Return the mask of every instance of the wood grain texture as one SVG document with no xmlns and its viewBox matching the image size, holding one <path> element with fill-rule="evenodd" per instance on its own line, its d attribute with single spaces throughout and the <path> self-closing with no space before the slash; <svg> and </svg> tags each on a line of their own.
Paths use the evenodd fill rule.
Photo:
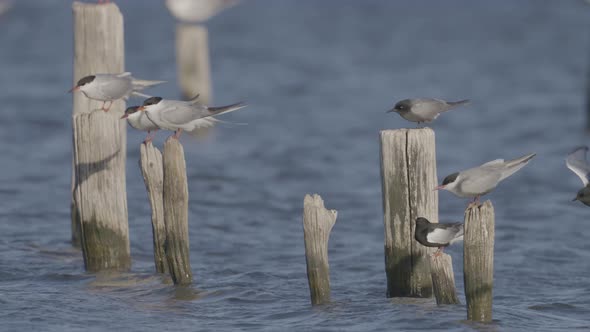
<svg viewBox="0 0 590 332">
<path fill-rule="evenodd" d="M 192 98 L 199 93 L 199 100 L 206 105 L 210 104 L 212 99 L 210 66 L 209 55 L 208 34 L 207 27 L 200 25 L 178 24 L 176 32 L 176 56 L 178 72 L 178 83 L 182 93 L 185 98 Z"/>
<path fill-rule="evenodd" d="M 131 261 L 130 256 L 125 175 L 125 147 L 117 138 L 126 130 L 124 122 L 114 118 L 109 114 L 100 110 L 89 113 L 75 114 L 74 119 L 74 149 L 75 179 L 74 192 L 76 213 L 80 218 L 82 246 L 86 270 L 90 271 L 111 270 L 125 270 L 129 268 Z"/>
<path fill-rule="evenodd" d="M 166 244 L 165 248 L 169 271 L 173 281 L 177 285 L 187 285 L 192 283 L 193 279 L 189 254 L 188 211 L 188 189 L 186 171 L 186 166 L 183 147 L 177 139 L 171 137 L 166 140 L 164 145 L 163 162 L 163 198 L 164 216 L 166 231 Z"/>
<path fill-rule="evenodd" d="M 113 3 L 101 5 L 78 2 L 73 2 L 74 46 L 74 74 L 72 87 L 80 78 L 97 73 L 118 73 L 124 71 L 124 44 L 123 17 L 118 7 Z M 76 246 L 80 246 L 80 217 L 74 193 L 74 188 L 76 183 L 74 157 L 73 161 L 71 215 L 72 243 Z M 87 98 L 80 92 L 75 92 L 73 96 L 73 117 L 79 114 L 91 112 L 101 107 L 102 102 L 94 101 Z M 125 105 L 123 101 L 116 101 L 109 112 L 115 121 L 122 115 Z M 122 148 L 120 152 L 124 157 L 126 142 L 126 130 L 119 131 L 119 136 L 113 138 Z M 77 122 L 73 119 L 73 126 Z"/>
<path fill-rule="evenodd" d="M 150 142 L 140 146 L 140 159 L 139 164 L 147 191 L 152 213 L 151 216 L 153 236 L 154 259 L 156 271 L 160 273 L 168 273 L 168 264 L 165 253 L 166 233 L 166 229 L 164 219 L 163 194 L 163 169 L 162 156 L 159 150 Z"/>
<path fill-rule="evenodd" d="M 443 253 L 439 256 L 429 255 L 429 261 L 435 298 L 438 305 L 451 304 L 459 304 L 460 302 L 456 293 L 455 282 L 452 264 L 452 259 L 450 255 Z"/>
<path fill-rule="evenodd" d="M 307 194 L 304 199 L 304 208 L 303 219 L 305 250 L 308 280 L 312 304 L 316 305 L 330 302 L 330 282 L 328 256 L 328 243 L 331 230 L 336 221 L 337 215 L 337 210 L 327 210 L 322 199 L 319 195 L 315 194 L 312 196 Z"/>
<path fill-rule="evenodd" d="M 436 187 L 436 160 L 434 132 L 430 128 L 414 129 L 385 130 L 380 132 L 380 146 L 382 190 L 383 200 L 385 235 L 385 257 L 387 280 L 387 297 L 432 297 L 432 281 L 428 262 L 425 258 L 432 250 L 422 246 L 414 240 L 415 218 L 424 217 L 433 222 L 438 222 L 438 194 L 432 189 Z"/>
<path fill-rule="evenodd" d="M 464 278 L 465 292 L 467 307 L 467 318 L 473 321 L 488 322 L 492 320 L 493 263 L 494 259 L 494 236 L 495 231 L 494 210 L 492 202 L 488 200 L 479 206 L 472 204 L 465 210 L 464 261 Z"/>
</svg>

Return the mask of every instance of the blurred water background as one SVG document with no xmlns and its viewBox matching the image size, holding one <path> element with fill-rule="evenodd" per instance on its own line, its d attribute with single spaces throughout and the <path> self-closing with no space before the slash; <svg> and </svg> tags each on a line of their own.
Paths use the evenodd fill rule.
<svg viewBox="0 0 590 332">
<path fill-rule="evenodd" d="M 215 105 L 244 100 L 251 106 L 221 119 L 249 125 L 221 125 L 201 141 L 184 138 L 189 180 L 191 259 L 196 284 L 190 289 L 176 289 L 153 272 L 150 210 L 138 165 L 139 145 L 145 134 L 129 130 L 127 176 L 130 232 L 133 266 L 130 273 L 118 276 L 85 274 L 81 253 L 70 246 L 71 125 L 71 96 L 65 93 L 72 85 L 72 2 L 60 0 L 19 0 L 0 19 L 0 327 L 4 331 L 192 330 L 197 331 L 334 331 L 427 330 L 545 331 L 590 330 L 590 208 L 571 200 L 582 184 L 564 165 L 564 156 L 575 146 L 589 143 L 584 130 L 587 69 L 590 61 L 590 6 L 582 1 L 530 0 L 472 1 L 248 0 L 209 21 Z M 464 305 L 437 308 L 433 300 L 386 299 L 383 249 L 383 233 L 378 134 L 381 129 L 412 126 L 395 114 L 384 114 L 396 101 L 413 95 L 472 100 L 471 105 L 445 114 L 432 124 L 437 136 L 438 177 L 497 158 L 511 158 L 535 151 L 538 155 L 528 166 L 488 195 L 496 209 L 494 323 L 484 326 L 467 323 Z M 148 92 L 178 99 L 174 47 L 175 23 L 161 0 L 122 0 L 117 2 L 125 16 L 126 68 L 140 78 L 167 80 L 171 83 Z M 301 221 L 303 195 L 320 192 L 328 207 L 340 211 L 329 244 L 333 304 L 312 308 L 309 303 Z M 445 192 L 439 195 L 441 221 L 461 221 L 467 201 Z M 457 284 L 463 304 L 462 246 L 448 248 L 454 259 Z M 159 133 L 156 142 L 159 146 L 168 134 Z"/>
</svg>

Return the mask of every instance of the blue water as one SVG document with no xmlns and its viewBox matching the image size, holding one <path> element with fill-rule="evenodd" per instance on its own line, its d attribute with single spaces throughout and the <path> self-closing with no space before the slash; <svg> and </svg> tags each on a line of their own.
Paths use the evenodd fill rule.
<svg viewBox="0 0 590 332">
<path fill-rule="evenodd" d="M 97 275 L 85 273 L 81 253 L 70 246 L 71 126 L 71 97 L 65 93 L 72 84 L 72 29 L 71 2 L 55 0 L 20 0 L 0 21 L 0 331 L 190 330 L 195 331 L 363 331 L 422 330 L 545 331 L 590 330 L 590 208 L 570 201 L 582 184 L 564 165 L 564 157 L 574 146 L 590 143 L 584 131 L 587 69 L 590 62 L 590 5 L 582 1 L 503 1 L 249 0 L 211 20 L 209 26 L 215 105 L 244 100 L 251 106 L 222 119 L 249 125 L 221 125 L 201 141 L 183 138 L 189 176 L 191 261 L 196 282 L 190 289 L 175 289 L 165 277 L 154 274 L 149 206 L 137 162 L 143 134 L 129 130 L 127 176 L 130 233 L 133 267 L 127 275 Z M 487 325 L 468 324 L 464 305 L 437 307 L 433 300 L 386 299 L 378 130 L 409 126 L 397 114 L 384 114 L 396 101 L 411 95 L 473 100 L 469 106 L 444 114 L 432 125 L 437 135 L 438 177 L 497 158 L 514 158 L 535 151 L 538 155 L 530 164 L 490 193 L 496 212 L 494 323 Z M 151 93 L 177 99 L 173 20 L 160 0 L 117 1 L 125 15 L 126 69 L 141 78 L 171 81 Z M 301 222 L 303 195 L 320 192 L 328 207 L 340 211 L 329 244 L 333 304 L 314 308 L 309 305 Z M 440 193 L 440 220 L 461 221 L 466 202 L 448 193 Z M 454 259 L 457 285 L 463 304 L 462 247 L 448 248 Z M 159 133 L 155 143 L 161 145 L 167 134 Z"/>
</svg>

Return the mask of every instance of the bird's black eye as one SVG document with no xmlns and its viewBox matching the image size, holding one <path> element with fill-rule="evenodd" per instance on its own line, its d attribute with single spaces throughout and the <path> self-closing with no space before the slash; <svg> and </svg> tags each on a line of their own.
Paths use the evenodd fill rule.
<svg viewBox="0 0 590 332">
<path fill-rule="evenodd" d="M 455 181 L 459 174 L 457 171 L 456 173 L 454 173 L 445 177 L 442 184 L 443 186 L 453 182 Z"/>
<path fill-rule="evenodd" d="M 162 99 L 161 97 L 150 97 L 144 101 L 143 106 L 147 106 L 152 105 L 159 103 Z"/>
<path fill-rule="evenodd" d="M 95 79 L 95 77 L 94 75 L 90 75 L 83 78 L 78 81 L 77 86 L 83 86 L 91 82 Z"/>
</svg>

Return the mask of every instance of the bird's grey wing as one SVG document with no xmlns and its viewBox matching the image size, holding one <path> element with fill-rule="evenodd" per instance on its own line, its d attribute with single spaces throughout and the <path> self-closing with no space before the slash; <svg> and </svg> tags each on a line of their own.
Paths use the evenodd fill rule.
<svg viewBox="0 0 590 332">
<path fill-rule="evenodd" d="M 98 87 L 105 98 L 112 100 L 119 99 L 128 96 L 132 89 L 131 83 L 130 79 L 125 77 L 121 78 L 114 75 L 109 75 L 110 77 L 106 76 L 98 80 Z"/>
<path fill-rule="evenodd" d="M 428 242 L 433 243 L 437 243 L 444 244 L 450 242 L 457 237 L 462 236 L 463 232 L 463 228 L 462 224 L 445 224 L 441 225 L 436 225 L 437 227 L 432 231 L 427 234 L 427 238 Z"/>
<path fill-rule="evenodd" d="M 150 95 L 144 94 L 137 91 L 134 91 L 130 94 L 133 96 L 134 96 L 147 99 L 153 97 Z"/>
<path fill-rule="evenodd" d="M 501 179 L 502 173 L 502 168 L 495 165 L 490 166 L 482 166 L 474 168 L 461 172 L 461 176 L 462 180 L 459 184 L 461 190 L 466 193 L 471 194 L 482 194 L 487 193 L 495 188 Z"/>
<path fill-rule="evenodd" d="M 504 162 L 504 168 L 502 172 L 501 179 L 499 180 L 502 180 L 510 176 L 528 164 L 529 161 L 537 154 L 533 153 L 515 159 Z"/>
<path fill-rule="evenodd" d="M 162 120 L 175 125 L 181 125 L 186 124 L 195 120 L 208 116 L 206 107 L 195 107 L 183 102 L 184 103 L 179 103 L 161 112 L 161 118 Z"/>
<path fill-rule="evenodd" d="M 417 99 L 412 107 L 412 112 L 417 114 L 424 118 L 431 120 L 435 119 L 438 115 L 440 113 L 446 110 L 448 106 L 444 101 L 430 98 Z"/>
<path fill-rule="evenodd" d="M 566 160 L 566 164 L 568 168 L 574 172 L 583 182 L 584 186 L 588 185 L 590 178 L 590 166 L 587 161 L 586 156 L 587 155 L 588 147 L 584 146 L 577 148 L 567 156 Z"/>
</svg>

